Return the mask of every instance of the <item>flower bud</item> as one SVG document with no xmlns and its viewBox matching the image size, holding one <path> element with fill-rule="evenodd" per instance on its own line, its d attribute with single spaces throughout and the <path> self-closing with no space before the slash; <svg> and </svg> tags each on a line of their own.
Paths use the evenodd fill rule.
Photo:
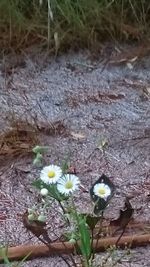
<svg viewBox="0 0 150 267">
<path fill-rule="evenodd" d="M 41 222 L 46 222 L 46 216 L 45 216 L 42 214 L 38 216 L 37 220 Z"/>
<path fill-rule="evenodd" d="M 72 238 L 69 240 L 69 243 L 74 244 L 76 243 L 76 240 Z"/>
<path fill-rule="evenodd" d="M 34 214 L 29 214 L 28 217 L 29 222 L 30 221 L 34 221 L 35 219 L 35 218 Z"/>
<path fill-rule="evenodd" d="M 41 195 L 45 197 L 46 196 L 48 195 L 48 190 L 46 188 L 42 188 L 40 192 Z"/>
<path fill-rule="evenodd" d="M 28 214 L 30 214 L 34 213 L 34 210 L 30 208 L 28 208 Z"/>
</svg>

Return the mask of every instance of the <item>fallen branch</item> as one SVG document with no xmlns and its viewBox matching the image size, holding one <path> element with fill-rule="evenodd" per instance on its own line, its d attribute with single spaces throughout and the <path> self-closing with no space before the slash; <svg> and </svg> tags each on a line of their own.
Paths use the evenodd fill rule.
<svg viewBox="0 0 150 267">
<path fill-rule="evenodd" d="M 26 256 L 26 255 L 30 254 L 28 258 L 28 259 L 47 256 L 64 254 L 68 254 L 75 253 L 76 249 L 75 250 L 75 246 L 68 242 L 57 242 L 49 244 L 49 247 L 45 245 L 24 245 L 13 247 L 9 247 L 7 253 L 8 258 L 12 261 L 15 260 L 20 260 Z M 128 246 L 130 246 L 130 248 L 141 246 L 145 246 L 150 244 L 150 234 L 146 234 L 140 235 L 136 234 L 136 235 L 125 236 L 121 238 L 117 245 L 118 248 L 122 248 L 122 249 Z M 116 243 L 118 239 L 118 237 L 111 237 L 107 238 L 101 238 L 97 244 L 97 240 L 94 240 L 93 245 L 93 247 L 94 251 L 96 247 L 96 252 L 101 252 L 105 251 L 108 247 L 116 245 Z M 0 257 L 0 263 L 4 262 L 3 261 L 2 257 Z M 80 245 L 80 243 L 77 244 Z"/>
</svg>

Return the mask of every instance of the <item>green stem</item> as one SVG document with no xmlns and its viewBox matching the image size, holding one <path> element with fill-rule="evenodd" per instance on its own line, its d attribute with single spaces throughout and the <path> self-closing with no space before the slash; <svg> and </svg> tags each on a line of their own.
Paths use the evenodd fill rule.
<svg viewBox="0 0 150 267">
<path fill-rule="evenodd" d="M 94 229 L 92 229 L 91 234 L 91 250 L 90 261 L 91 263 L 94 258 L 94 254 L 95 254 L 93 250 L 93 246 L 94 236 Z"/>
<path fill-rule="evenodd" d="M 66 214 L 66 211 L 61 202 L 62 201 L 58 201 L 58 203 L 62 210 L 64 215 Z M 68 218 L 66 220 L 68 224 L 69 227 L 70 223 L 70 222 Z"/>
<path fill-rule="evenodd" d="M 58 203 L 62 210 L 65 215 L 66 213 L 65 208 L 63 206 L 61 202 L 62 201 L 58 201 Z"/>
<path fill-rule="evenodd" d="M 104 217 L 103 216 L 103 212 L 102 210 L 100 221 L 99 231 L 98 231 L 96 243 L 95 248 L 95 252 L 97 250 L 98 242 L 100 233 L 102 232 L 102 227 L 103 219 Z"/>
</svg>

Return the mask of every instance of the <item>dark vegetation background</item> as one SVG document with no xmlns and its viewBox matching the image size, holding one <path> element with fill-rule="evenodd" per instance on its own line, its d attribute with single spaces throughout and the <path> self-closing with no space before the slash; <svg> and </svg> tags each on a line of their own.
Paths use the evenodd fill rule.
<svg viewBox="0 0 150 267">
<path fill-rule="evenodd" d="M 40 44 L 43 47 L 48 47 L 51 51 L 56 50 L 65 50 L 71 47 L 74 49 L 83 48 L 98 49 L 100 42 L 108 40 L 129 41 L 143 41 L 148 39 L 150 32 L 150 0 L 0 0 L 0 46 L 1 52 L 6 52 L 12 49 L 16 51 L 36 43 Z"/>
</svg>

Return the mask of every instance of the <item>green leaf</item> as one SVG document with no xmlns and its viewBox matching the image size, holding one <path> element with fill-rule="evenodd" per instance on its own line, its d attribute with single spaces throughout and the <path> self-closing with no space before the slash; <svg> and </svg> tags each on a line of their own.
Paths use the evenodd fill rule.
<svg viewBox="0 0 150 267">
<path fill-rule="evenodd" d="M 36 146 L 32 149 L 33 153 L 37 154 L 40 153 L 41 154 L 47 152 L 48 148 L 49 147 L 43 146 L 37 146 L 39 145 Z"/>
<path fill-rule="evenodd" d="M 42 181 L 42 180 L 39 179 L 33 182 L 32 183 L 33 186 L 40 190 L 43 188 L 46 188 L 48 190 L 49 194 L 49 196 L 55 199 L 60 202 L 64 200 L 67 200 L 69 197 L 62 194 L 58 191 L 57 186 L 56 184 L 47 184 Z"/>
<path fill-rule="evenodd" d="M 99 216 L 94 216 L 90 214 L 81 214 L 86 218 L 86 222 L 90 229 L 90 230 L 94 230 L 95 227 L 99 220 L 100 220 L 101 216 L 97 217 Z"/>
<path fill-rule="evenodd" d="M 64 163 L 63 161 L 61 168 L 64 175 L 65 174 L 68 172 L 69 166 L 69 162 L 67 158 L 65 161 L 64 159 Z"/>
<path fill-rule="evenodd" d="M 39 179 L 37 180 L 36 180 L 32 182 L 32 186 L 36 187 L 36 188 L 41 190 L 43 188 L 47 188 L 45 187 L 45 183 L 43 183 L 43 181 Z"/>
<path fill-rule="evenodd" d="M 16 266 L 17 267 L 21 267 L 22 265 L 31 254 L 33 252 L 29 252 Z"/>
<path fill-rule="evenodd" d="M 35 158 L 33 162 L 33 165 L 37 165 L 35 166 L 41 167 L 42 165 L 42 163 L 43 157 L 41 153 L 37 153 Z"/>
<path fill-rule="evenodd" d="M 13 267 L 11 266 L 21 267 L 24 261 L 28 258 L 31 253 L 31 252 L 27 255 L 18 263 L 13 263 L 15 264 L 10 263 L 10 262 L 7 255 L 8 249 L 8 248 L 9 247 L 5 246 L 6 247 L 0 246 L 0 255 L 3 259 L 4 261 L 4 265 L 5 263 L 7 267 Z"/>
<path fill-rule="evenodd" d="M 10 266 L 10 262 L 7 256 L 7 252 L 8 248 L 6 247 L 0 247 L 0 255 L 3 259 L 4 260 L 4 264 L 7 264 L 7 266 Z"/>
<path fill-rule="evenodd" d="M 79 222 L 78 227 L 79 227 L 80 239 L 81 245 L 80 243 L 80 248 L 83 256 L 88 260 L 90 258 L 91 252 L 91 243 L 90 232 L 88 226 L 86 222 L 86 218 L 82 218 L 84 217 L 82 215 L 78 215 Z"/>
</svg>

